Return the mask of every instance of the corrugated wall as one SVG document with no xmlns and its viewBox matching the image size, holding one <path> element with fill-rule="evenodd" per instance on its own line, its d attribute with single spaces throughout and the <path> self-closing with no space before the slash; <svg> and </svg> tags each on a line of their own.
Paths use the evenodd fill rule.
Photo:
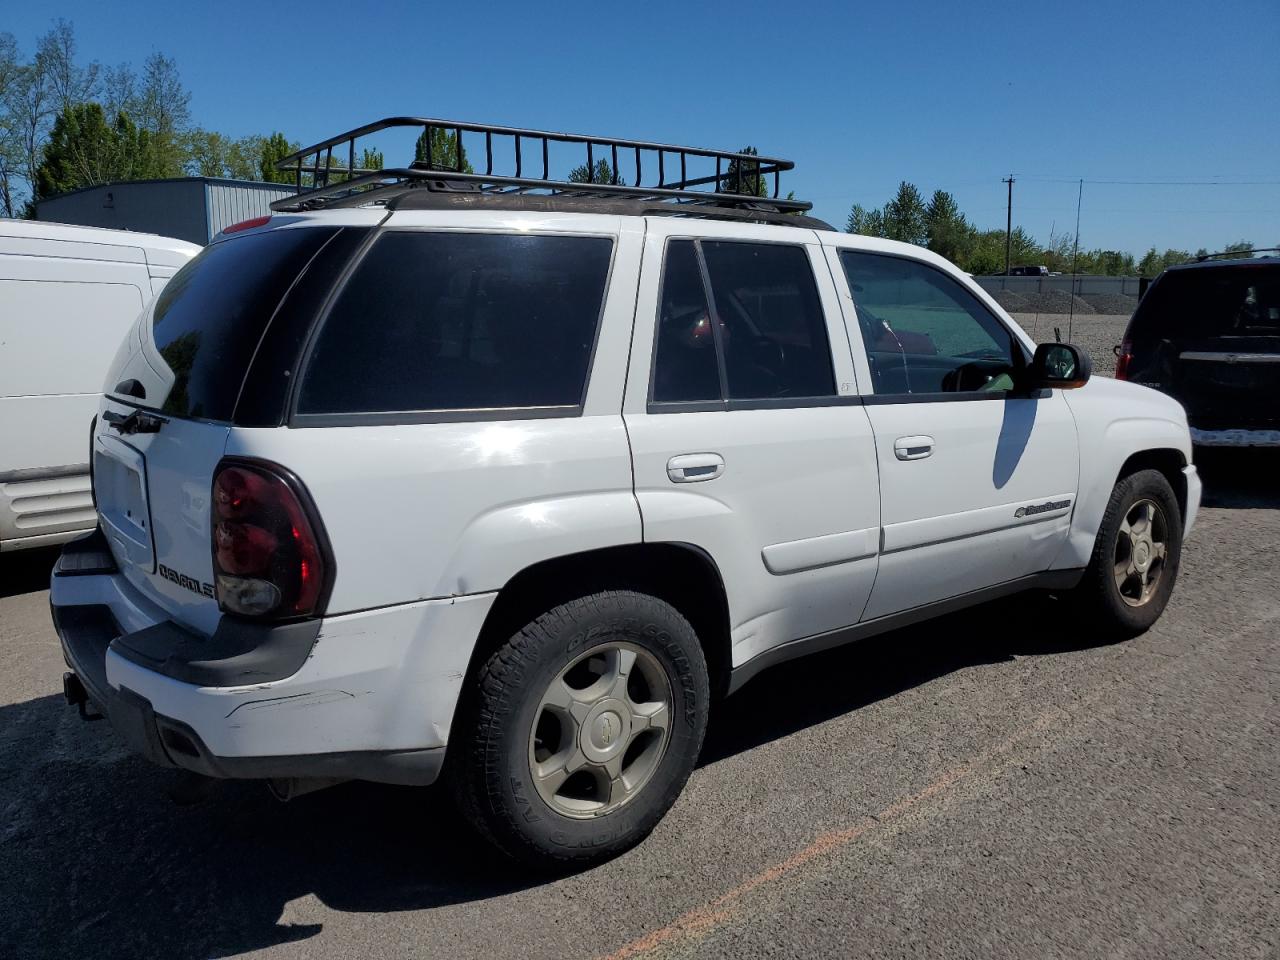
<svg viewBox="0 0 1280 960">
<path fill-rule="evenodd" d="M 215 235 L 224 228 L 248 219 L 270 214 L 270 202 L 294 194 L 293 188 L 284 185 L 211 181 L 206 183 L 206 194 L 208 235 L 202 242 L 206 243 Z"/>
<path fill-rule="evenodd" d="M 200 244 L 209 242 L 205 205 L 204 181 L 195 178 L 160 181 L 121 182 L 90 188 L 41 201 L 36 207 L 39 220 L 152 233 Z"/>
</svg>

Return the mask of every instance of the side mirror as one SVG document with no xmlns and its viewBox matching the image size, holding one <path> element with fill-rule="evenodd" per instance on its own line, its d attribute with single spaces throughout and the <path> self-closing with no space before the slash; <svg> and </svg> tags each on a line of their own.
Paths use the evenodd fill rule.
<svg viewBox="0 0 1280 960">
<path fill-rule="evenodd" d="M 1045 343 L 1037 346 L 1027 373 L 1029 386 L 1034 389 L 1046 388 L 1071 389 L 1081 387 L 1089 380 L 1092 370 L 1091 360 L 1086 353 L 1073 344 L 1061 343 Z"/>
</svg>

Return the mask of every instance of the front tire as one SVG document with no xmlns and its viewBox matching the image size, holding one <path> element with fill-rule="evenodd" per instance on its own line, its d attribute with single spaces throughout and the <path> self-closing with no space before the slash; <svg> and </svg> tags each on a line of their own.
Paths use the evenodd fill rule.
<svg viewBox="0 0 1280 960">
<path fill-rule="evenodd" d="M 700 643 L 688 621 L 670 605 L 654 597 L 631 591 L 604 591 L 556 607 L 526 625 L 486 659 L 458 725 L 452 749 L 461 751 L 453 779 L 460 810 L 482 833 L 512 857 L 536 864 L 587 864 L 616 856 L 646 837 L 673 804 L 695 765 L 706 728 L 709 700 L 709 677 Z"/>
<path fill-rule="evenodd" d="M 1180 564 L 1182 537 L 1182 515 L 1176 496 L 1166 477 L 1157 470 L 1145 469 L 1122 478 L 1115 487 L 1100 526 L 1091 560 L 1081 584 L 1074 590 L 1074 598 L 1086 619 L 1105 633 L 1123 637 L 1132 637 L 1150 628 L 1161 615 L 1172 593 Z"/>
</svg>

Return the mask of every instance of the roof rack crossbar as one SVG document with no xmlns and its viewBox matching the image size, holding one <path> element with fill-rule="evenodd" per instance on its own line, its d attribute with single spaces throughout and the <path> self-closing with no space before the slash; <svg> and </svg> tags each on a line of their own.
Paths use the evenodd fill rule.
<svg viewBox="0 0 1280 960">
<path fill-rule="evenodd" d="M 1222 257 L 1244 259 L 1249 258 L 1258 253 L 1271 252 L 1280 252 L 1280 247 L 1274 247 L 1270 248 L 1253 248 L 1246 250 L 1241 250 L 1223 251 L 1212 253 L 1201 254 L 1194 257 L 1194 262 L 1204 262 L 1208 260 Z"/>
<path fill-rule="evenodd" d="M 391 117 L 359 127 L 301 149 L 278 161 L 277 168 L 292 173 L 297 195 L 277 201 L 273 209 L 301 209 L 338 200 L 364 189 L 380 189 L 398 184 L 409 188 L 427 181 L 451 182 L 468 191 L 525 193 L 535 191 L 649 199 L 712 201 L 722 207 L 743 206 L 759 210 L 762 204 L 787 214 L 810 210 L 809 202 L 780 197 L 780 173 L 795 168 L 791 161 L 742 152 L 716 150 L 629 139 L 601 137 L 419 117 Z M 382 130 L 420 127 L 423 146 L 411 166 L 373 170 L 356 165 L 356 141 Z M 552 177 L 548 145 L 553 142 L 585 148 L 587 182 Z M 482 174 L 469 171 L 462 139 L 464 132 L 485 135 L 485 168 Z M 514 174 L 495 173 L 494 137 L 511 139 Z M 542 176 L 534 178 L 525 168 L 524 148 L 531 139 L 541 146 Z M 451 162 L 447 154 L 439 156 L 434 134 L 438 130 L 451 132 L 456 145 Z M 629 184 L 620 171 L 619 150 L 634 151 L 635 181 Z M 689 158 L 714 160 L 714 175 L 691 175 Z M 656 154 L 657 183 L 644 183 L 644 153 Z M 597 182 L 600 148 L 607 148 L 612 167 L 604 183 Z M 668 179 L 667 153 L 679 159 L 679 180 Z M 347 163 L 334 162 L 335 149 L 345 147 Z M 773 181 L 772 198 L 764 185 L 770 176 Z"/>
</svg>

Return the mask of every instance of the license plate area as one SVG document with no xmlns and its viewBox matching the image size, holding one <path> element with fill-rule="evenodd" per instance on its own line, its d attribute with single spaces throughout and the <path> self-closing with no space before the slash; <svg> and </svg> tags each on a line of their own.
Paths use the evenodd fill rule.
<svg viewBox="0 0 1280 960">
<path fill-rule="evenodd" d="M 97 435 L 94 446 L 94 490 L 103 530 L 117 563 L 134 565 L 149 570 L 154 566 L 153 542 L 146 484 L 145 460 L 141 452 L 120 440 L 108 435 Z"/>
</svg>

